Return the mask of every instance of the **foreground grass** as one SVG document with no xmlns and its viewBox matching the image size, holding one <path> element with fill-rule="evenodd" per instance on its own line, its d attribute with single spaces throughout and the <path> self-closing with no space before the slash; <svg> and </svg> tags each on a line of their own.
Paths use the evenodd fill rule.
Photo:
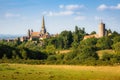
<svg viewBox="0 0 120 80">
<path fill-rule="evenodd" d="M 35 65 L 19 64 L 0 64 L 0 80 L 120 80 L 120 66 L 78 66 L 62 65 Z"/>
</svg>

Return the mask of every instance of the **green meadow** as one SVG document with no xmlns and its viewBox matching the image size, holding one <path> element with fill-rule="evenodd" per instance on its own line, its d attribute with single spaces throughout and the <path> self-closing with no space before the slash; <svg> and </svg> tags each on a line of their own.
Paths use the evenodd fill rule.
<svg viewBox="0 0 120 80">
<path fill-rule="evenodd" d="M 36 65 L 20 64 L 11 64 L 3 63 L 5 64 L 0 64 L 0 80 L 120 80 L 120 66 L 87 66 L 71 65 Z"/>
</svg>

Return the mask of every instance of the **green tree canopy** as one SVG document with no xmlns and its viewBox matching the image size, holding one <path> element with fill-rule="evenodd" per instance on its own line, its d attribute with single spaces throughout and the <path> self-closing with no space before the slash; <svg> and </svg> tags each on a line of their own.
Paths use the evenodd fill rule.
<svg viewBox="0 0 120 80">
<path fill-rule="evenodd" d="M 120 42 L 117 42 L 117 43 L 113 45 L 113 49 L 114 49 L 116 53 L 120 55 Z"/>
<path fill-rule="evenodd" d="M 55 54 L 56 49 L 55 49 L 54 45 L 48 45 L 46 48 L 46 52 L 49 54 Z"/>
<path fill-rule="evenodd" d="M 96 34 L 96 31 L 93 31 L 89 34 L 93 35 L 91 34 Z"/>
<path fill-rule="evenodd" d="M 97 48 L 102 50 L 107 49 L 111 49 L 112 44 L 113 44 L 112 40 L 108 37 L 103 37 L 99 39 L 98 38 L 97 45 L 96 43 Z"/>
<path fill-rule="evenodd" d="M 66 49 L 70 48 L 73 41 L 73 39 L 72 32 L 70 31 L 63 31 L 62 33 L 61 31 L 60 37 L 62 38 L 64 46 L 64 49 Z"/>
<path fill-rule="evenodd" d="M 120 36 L 115 36 L 113 39 L 113 44 L 118 43 L 116 42 L 120 42 Z"/>
</svg>

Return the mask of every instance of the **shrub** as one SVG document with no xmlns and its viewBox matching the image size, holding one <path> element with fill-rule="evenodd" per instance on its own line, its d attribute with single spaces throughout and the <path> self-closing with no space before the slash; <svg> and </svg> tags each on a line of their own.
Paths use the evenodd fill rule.
<svg viewBox="0 0 120 80">
<path fill-rule="evenodd" d="M 120 55 L 120 42 L 117 42 L 117 43 L 113 45 L 113 49 L 114 49 L 116 53 Z"/>
<path fill-rule="evenodd" d="M 64 60 L 71 60 L 75 58 L 76 57 L 76 53 L 70 52 L 66 54 L 64 58 Z"/>
<path fill-rule="evenodd" d="M 114 56 L 112 54 L 104 53 L 102 56 L 102 60 L 104 61 L 108 61 Z"/>
<path fill-rule="evenodd" d="M 112 44 L 113 44 L 112 40 L 108 37 L 103 37 L 99 39 L 98 38 L 97 45 L 96 43 L 97 48 L 102 50 L 107 49 L 111 49 Z"/>
<path fill-rule="evenodd" d="M 49 56 L 48 56 L 47 60 L 50 61 L 56 61 L 57 60 L 56 55 L 51 55 Z"/>
</svg>

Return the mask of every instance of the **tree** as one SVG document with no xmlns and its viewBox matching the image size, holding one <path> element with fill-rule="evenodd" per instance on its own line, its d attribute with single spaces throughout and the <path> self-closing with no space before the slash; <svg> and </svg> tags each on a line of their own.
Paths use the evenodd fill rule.
<svg viewBox="0 0 120 80">
<path fill-rule="evenodd" d="M 62 38 L 64 46 L 63 48 L 66 49 L 70 48 L 73 41 L 73 39 L 72 32 L 70 31 L 62 31 L 60 35 L 61 39 Z"/>
<path fill-rule="evenodd" d="M 20 38 L 19 36 L 17 41 L 16 41 L 19 46 L 21 43 Z"/>
<path fill-rule="evenodd" d="M 81 41 L 80 44 L 82 46 L 88 46 L 88 45 L 92 47 L 96 48 L 97 38 L 88 38 L 88 39 Z"/>
<path fill-rule="evenodd" d="M 80 44 L 78 49 L 76 50 L 79 50 L 75 52 L 77 52 L 77 57 L 76 55 L 75 60 L 79 60 L 81 62 L 82 60 L 82 62 L 86 60 L 87 59 L 92 59 L 97 60 L 99 58 L 97 53 L 96 52 L 95 48 L 90 46 L 80 46 Z"/>
<path fill-rule="evenodd" d="M 58 42 L 58 37 L 53 37 L 47 40 L 47 45 L 54 45 L 55 48 L 58 48 L 60 44 Z"/>
<path fill-rule="evenodd" d="M 55 48 L 59 49 L 63 49 L 64 47 L 64 43 L 62 37 L 58 37 L 57 41 L 56 45 L 57 43 L 57 47 Z"/>
<path fill-rule="evenodd" d="M 112 54 L 104 53 L 102 56 L 102 60 L 104 61 L 108 61 L 114 56 Z"/>
<path fill-rule="evenodd" d="M 120 42 L 117 42 L 117 43 L 113 45 L 113 49 L 114 49 L 116 53 L 120 55 Z"/>
<path fill-rule="evenodd" d="M 78 26 L 75 26 L 75 34 L 78 34 L 79 32 Z"/>
<path fill-rule="evenodd" d="M 80 29 L 82 28 L 78 28 L 78 26 L 75 26 L 75 32 L 73 32 L 73 39 L 72 48 L 75 49 L 77 48 L 81 40 L 83 40 L 84 35 L 86 34 L 85 29 L 85 28 Z"/>
<path fill-rule="evenodd" d="M 57 60 L 56 55 L 51 55 L 46 59 L 49 61 L 53 61 Z"/>
<path fill-rule="evenodd" d="M 80 60 L 84 60 L 89 58 L 93 59 L 91 58 L 98 59 L 99 58 L 96 52 L 96 47 L 97 39 L 95 38 L 91 38 L 89 39 L 88 39 L 81 41 L 77 49 L 74 50 L 74 51 L 77 55 L 75 59 Z"/>
<path fill-rule="evenodd" d="M 81 57 L 83 58 L 87 58 L 92 57 L 96 59 L 98 59 L 98 56 L 94 47 L 89 46 L 85 46 L 81 51 Z"/>
<path fill-rule="evenodd" d="M 54 54 L 55 54 L 56 49 L 55 49 L 54 45 L 49 45 L 46 47 L 46 51 L 49 55 Z"/>
<path fill-rule="evenodd" d="M 108 34 L 112 33 L 111 29 L 109 29 L 107 30 Z"/>
<path fill-rule="evenodd" d="M 12 59 L 15 59 L 16 57 L 16 51 L 14 49 L 12 52 Z"/>
<path fill-rule="evenodd" d="M 112 39 L 116 36 L 120 36 L 120 34 L 118 32 L 114 31 L 113 32 L 110 36 Z"/>
<path fill-rule="evenodd" d="M 79 43 L 75 41 L 72 43 L 72 48 L 75 49 L 78 47 Z"/>
<path fill-rule="evenodd" d="M 21 55 L 23 59 L 27 59 L 27 53 L 23 48 L 21 51 Z"/>
<path fill-rule="evenodd" d="M 93 31 L 89 34 L 93 35 L 91 34 L 97 34 L 95 33 L 97 32 Z"/>
<path fill-rule="evenodd" d="M 8 59 L 5 53 L 2 58 L 4 60 Z"/>
<path fill-rule="evenodd" d="M 73 52 L 70 52 L 66 54 L 64 58 L 66 60 L 71 60 L 73 59 L 78 55 Z"/>
<path fill-rule="evenodd" d="M 120 55 L 116 54 L 112 54 L 104 53 L 102 56 L 102 60 L 105 61 L 109 61 L 113 63 L 119 63 L 120 59 Z"/>
<path fill-rule="evenodd" d="M 16 55 L 16 59 L 15 57 L 16 60 L 22 59 L 18 56 L 20 55 Z"/>
<path fill-rule="evenodd" d="M 113 39 L 113 44 L 118 43 L 116 42 L 120 42 L 120 36 L 115 36 Z"/>
<path fill-rule="evenodd" d="M 112 44 L 113 44 L 112 40 L 108 37 L 101 37 L 103 38 L 99 38 L 96 45 L 98 49 L 104 50 L 105 49 L 111 49 Z"/>
</svg>

